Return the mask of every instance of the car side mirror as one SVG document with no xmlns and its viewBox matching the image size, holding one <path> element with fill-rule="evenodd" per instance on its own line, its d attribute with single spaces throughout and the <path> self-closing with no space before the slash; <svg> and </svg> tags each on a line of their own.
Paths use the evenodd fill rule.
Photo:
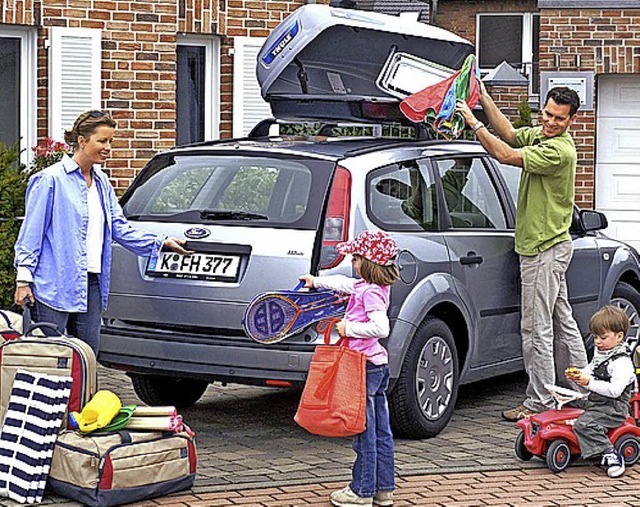
<svg viewBox="0 0 640 507">
<path fill-rule="evenodd" d="M 579 212 L 580 220 L 582 228 L 585 232 L 592 231 L 600 230 L 604 229 L 608 227 L 608 222 L 606 217 L 603 213 L 593 210 L 580 210 Z"/>
</svg>

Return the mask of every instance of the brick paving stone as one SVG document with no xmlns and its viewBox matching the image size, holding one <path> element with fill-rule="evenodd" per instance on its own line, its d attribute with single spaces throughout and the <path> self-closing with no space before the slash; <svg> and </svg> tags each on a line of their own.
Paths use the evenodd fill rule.
<svg viewBox="0 0 640 507">
<path fill-rule="evenodd" d="M 243 496 L 239 492 L 233 491 L 226 491 L 224 492 L 204 493 L 196 495 L 198 496 L 196 497 L 204 501 L 211 500 L 227 499 L 232 498 L 239 498 Z M 258 490 L 248 490 L 245 494 L 260 494 Z M 267 493 L 265 494 L 269 494 L 269 490 L 267 489 Z M 273 491 L 277 491 L 275 488 Z"/>
</svg>

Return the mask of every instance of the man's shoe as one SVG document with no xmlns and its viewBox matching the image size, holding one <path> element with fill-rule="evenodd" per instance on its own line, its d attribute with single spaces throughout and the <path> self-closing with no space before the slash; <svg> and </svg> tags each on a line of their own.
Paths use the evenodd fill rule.
<svg viewBox="0 0 640 507">
<path fill-rule="evenodd" d="M 330 496 L 330 500 L 333 505 L 337 507 L 348 507 L 371 506 L 373 505 L 373 497 L 361 497 L 357 495 L 351 489 L 348 485 L 346 487 L 340 490 L 332 492 Z"/>
<path fill-rule="evenodd" d="M 537 413 L 529 409 L 523 405 L 521 405 L 513 409 L 507 410 L 502 412 L 502 417 L 508 421 L 515 422 L 528 416 L 536 414 Z"/>
<path fill-rule="evenodd" d="M 614 478 L 619 477 L 624 474 L 625 470 L 625 466 L 624 459 L 620 453 L 616 452 L 609 452 L 604 454 L 602 460 L 602 464 L 607 467 L 607 473 L 609 477 Z"/>
<path fill-rule="evenodd" d="M 373 505 L 382 507 L 386 507 L 393 506 L 394 501 L 393 500 L 393 491 L 378 491 L 375 495 L 373 499 Z"/>
</svg>

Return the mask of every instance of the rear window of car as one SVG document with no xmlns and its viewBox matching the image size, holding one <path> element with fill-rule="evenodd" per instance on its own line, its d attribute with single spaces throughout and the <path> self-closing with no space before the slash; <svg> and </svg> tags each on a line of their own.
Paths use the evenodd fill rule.
<svg viewBox="0 0 640 507">
<path fill-rule="evenodd" d="M 276 226 L 309 229 L 317 229 L 326 192 L 333 170 L 334 163 L 312 159 L 260 157 L 233 155 L 227 156 L 197 154 L 193 155 L 168 155 L 156 157 L 150 162 L 123 197 L 122 202 L 124 213 L 131 220 L 169 221 L 195 223 L 237 222 L 270 227 Z"/>
</svg>

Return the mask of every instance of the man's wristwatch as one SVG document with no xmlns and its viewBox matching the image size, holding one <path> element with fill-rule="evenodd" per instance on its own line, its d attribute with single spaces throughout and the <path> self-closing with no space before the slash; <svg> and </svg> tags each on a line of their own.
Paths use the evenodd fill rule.
<svg viewBox="0 0 640 507">
<path fill-rule="evenodd" d="M 484 127 L 485 127 L 484 123 L 480 121 L 478 121 L 473 127 L 472 129 L 474 133 L 474 134 L 480 129 Z"/>
</svg>

